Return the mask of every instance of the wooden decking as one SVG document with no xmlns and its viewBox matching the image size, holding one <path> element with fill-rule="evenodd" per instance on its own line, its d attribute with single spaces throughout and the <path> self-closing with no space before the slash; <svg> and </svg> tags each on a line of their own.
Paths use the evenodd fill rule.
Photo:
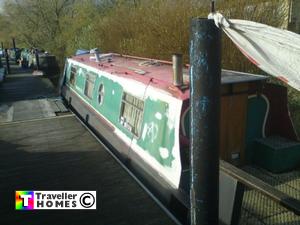
<svg viewBox="0 0 300 225">
<path fill-rule="evenodd" d="M 91 225 L 95 224 L 112 225 L 143 225 L 170 225 L 175 223 L 136 182 L 118 163 L 78 120 L 72 113 L 68 113 L 61 106 L 52 86 L 48 79 L 41 77 L 35 77 L 28 73 L 20 73 L 13 75 L 8 75 L 7 79 L 0 87 L 0 218 L 1 224 L 19 224 L 58 225 L 62 224 L 79 225 Z M 71 210 L 41 211 L 15 211 L 15 205 L 14 194 L 15 190 L 97 190 L 97 210 L 75 211 Z"/>
</svg>

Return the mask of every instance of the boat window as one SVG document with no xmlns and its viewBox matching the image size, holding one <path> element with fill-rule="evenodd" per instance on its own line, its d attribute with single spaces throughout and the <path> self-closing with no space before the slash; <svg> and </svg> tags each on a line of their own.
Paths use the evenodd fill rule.
<svg viewBox="0 0 300 225">
<path fill-rule="evenodd" d="M 84 93 L 88 98 L 92 99 L 93 95 L 93 91 L 96 77 L 96 75 L 92 73 L 87 73 L 86 75 L 86 79 Z"/>
<path fill-rule="evenodd" d="M 71 68 L 70 79 L 69 80 L 70 84 L 74 86 L 75 84 L 77 69 L 78 68 L 72 65 Z"/>
<path fill-rule="evenodd" d="M 141 100 L 135 97 L 128 93 L 124 92 L 122 99 L 121 112 L 120 120 L 121 124 L 137 137 L 139 137 L 141 129 L 143 116 L 144 105 L 144 101 Z"/>
<path fill-rule="evenodd" d="M 99 87 L 98 98 L 98 103 L 101 105 L 103 103 L 104 93 L 104 85 L 101 83 Z"/>
</svg>

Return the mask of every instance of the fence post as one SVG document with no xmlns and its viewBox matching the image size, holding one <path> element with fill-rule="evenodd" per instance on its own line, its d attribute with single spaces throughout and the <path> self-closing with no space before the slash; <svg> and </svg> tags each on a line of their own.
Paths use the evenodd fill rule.
<svg viewBox="0 0 300 225">
<path fill-rule="evenodd" d="M 213 20 L 198 18 L 194 18 L 191 23 L 190 56 L 190 103 L 191 107 L 190 114 L 191 121 L 190 140 L 190 155 L 191 171 L 190 180 L 191 184 L 190 195 L 190 202 L 191 206 L 190 213 L 190 219 L 191 225 L 216 225 L 220 223 L 218 218 L 219 212 L 219 152 L 220 110 L 221 66 L 221 32 L 216 26 Z"/>
<path fill-rule="evenodd" d="M 5 57 L 5 53 L 4 46 L 3 42 L 1 42 L 1 46 L 2 54 L 0 58 L 0 61 L 2 57 Z M 1 63 L 2 63 L 2 62 L 1 61 Z"/>
<path fill-rule="evenodd" d="M 9 59 L 8 50 L 6 47 L 5 52 L 6 66 L 6 70 L 7 74 L 10 74 L 10 68 Z"/>
<path fill-rule="evenodd" d="M 38 49 L 35 49 L 36 65 L 36 70 L 39 70 L 40 68 L 39 62 L 39 58 Z"/>
<path fill-rule="evenodd" d="M 13 36 L 12 41 L 14 50 L 15 48 L 16 50 L 16 47 L 15 38 Z"/>
</svg>

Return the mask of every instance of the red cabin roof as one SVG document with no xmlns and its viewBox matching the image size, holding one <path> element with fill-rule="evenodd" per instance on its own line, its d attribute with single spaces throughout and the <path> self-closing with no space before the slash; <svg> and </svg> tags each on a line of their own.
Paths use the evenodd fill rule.
<svg viewBox="0 0 300 225">
<path fill-rule="evenodd" d="M 189 98 L 189 86 L 188 65 L 185 65 L 183 79 L 185 84 L 181 87 L 177 87 L 173 85 L 173 72 L 172 63 L 168 61 L 157 60 L 153 59 L 136 57 L 111 53 L 112 54 L 100 54 L 100 62 L 96 62 L 93 54 L 89 54 L 73 56 L 72 59 L 79 62 L 114 75 L 125 77 L 129 79 L 133 79 L 138 81 L 155 87 L 161 89 L 182 100 Z M 222 73 L 222 83 L 233 83 L 248 82 L 267 79 L 265 76 L 223 70 Z"/>
</svg>

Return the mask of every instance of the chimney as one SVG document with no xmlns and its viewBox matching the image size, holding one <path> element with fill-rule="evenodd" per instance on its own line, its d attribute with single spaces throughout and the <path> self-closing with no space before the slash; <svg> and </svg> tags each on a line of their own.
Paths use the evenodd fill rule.
<svg viewBox="0 0 300 225">
<path fill-rule="evenodd" d="M 182 54 L 177 54 L 177 53 L 172 55 L 173 67 L 173 85 L 176 86 L 182 86 L 183 84 L 183 59 Z"/>
</svg>

